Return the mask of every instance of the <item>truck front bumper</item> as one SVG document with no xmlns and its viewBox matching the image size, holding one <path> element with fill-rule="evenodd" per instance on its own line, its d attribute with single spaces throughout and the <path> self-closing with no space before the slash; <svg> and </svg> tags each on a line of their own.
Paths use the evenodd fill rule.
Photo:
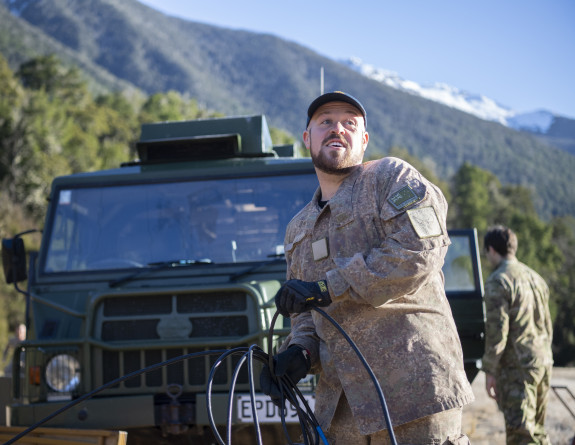
<svg viewBox="0 0 575 445">
<path fill-rule="evenodd" d="M 46 422 L 41 426 L 87 429 L 117 429 L 148 426 L 154 426 L 155 422 L 154 415 L 154 397 L 150 394 L 140 396 L 131 396 L 112 398 L 104 398 L 90 399 L 72 407 Z M 69 403 L 70 402 L 51 402 L 29 405 L 19 405 L 13 404 L 10 409 L 10 425 L 15 426 L 29 426 L 41 421 Z"/>
</svg>

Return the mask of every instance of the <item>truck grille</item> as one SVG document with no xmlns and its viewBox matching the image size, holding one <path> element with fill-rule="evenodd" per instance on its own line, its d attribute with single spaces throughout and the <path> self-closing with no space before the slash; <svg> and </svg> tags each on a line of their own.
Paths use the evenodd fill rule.
<svg viewBox="0 0 575 445">
<path fill-rule="evenodd" d="M 228 291 L 210 291 L 194 293 L 147 295 L 112 295 L 100 301 L 96 310 L 96 322 L 94 326 L 94 338 L 110 344 L 111 349 L 97 348 L 93 350 L 95 363 L 101 363 L 101 376 L 96 377 L 102 384 L 157 363 L 187 354 L 219 349 L 229 349 L 236 346 L 239 339 L 257 336 L 260 329 L 257 304 L 245 291 L 235 289 Z M 194 357 L 124 381 L 110 391 L 115 392 L 140 392 L 144 388 L 160 390 L 173 382 L 182 385 L 185 391 L 205 391 L 210 369 L 220 354 L 209 356 Z M 227 358 L 218 369 L 213 382 L 215 390 L 220 385 L 228 385 L 240 355 Z M 242 369 L 237 384 L 248 383 L 247 371 Z M 145 341 L 145 346 L 135 350 L 136 344 L 129 345 L 133 341 Z M 189 345 L 181 347 L 184 340 L 189 340 Z M 120 345 L 127 345 L 125 350 Z"/>
<path fill-rule="evenodd" d="M 112 389 L 123 390 L 147 388 L 154 390 L 165 388 L 170 384 L 179 384 L 188 391 L 205 391 L 211 368 L 215 361 L 219 358 L 220 353 L 208 356 L 200 356 L 177 362 L 171 365 L 125 380 Z M 120 351 L 102 350 L 102 374 L 103 382 L 109 382 L 120 377 L 166 360 L 195 352 L 201 352 L 208 349 L 175 348 L 171 349 Z M 219 366 L 213 382 L 215 390 L 219 384 L 226 387 L 231 380 L 231 376 L 241 356 L 236 357 L 230 357 Z M 240 372 L 237 383 L 242 384 L 248 384 L 247 368 L 244 366 Z"/>
<path fill-rule="evenodd" d="M 188 338 L 208 337 L 212 338 L 219 337 L 242 336 L 247 335 L 249 332 L 247 316 L 229 316 L 227 317 L 212 317 L 208 318 L 202 317 L 188 317 L 193 328 Z M 102 340 L 107 341 L 130 340 L 137 340 L 160 339 L 161 337 L 157 328 L 161 320 L 159 317 L 155 319 L 143 320 L 109 321 L 102 324 Z"/>
<path fill-rule="evenodd" d="M 248 310 L 248 296 L 243 292 L 212 292 L 203 294 L 193 294 L 138 296 L 108 298 L 101 303 L 98 313 L 101 321 L 100 330 L 95 337 L 107 342 L 120 341 L 195 338 L 240 337 L 247 336 L 250 332 Z"/>
</svg>

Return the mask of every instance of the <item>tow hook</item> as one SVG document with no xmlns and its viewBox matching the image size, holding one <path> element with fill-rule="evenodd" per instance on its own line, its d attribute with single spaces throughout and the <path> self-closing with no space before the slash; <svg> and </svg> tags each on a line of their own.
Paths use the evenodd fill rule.
<svg viewBox="0 0 575 445">
<path fill-rule="evenodd" d="M 164 436 L 170 435 L 177 435 L 182 434 L 188 430 L 188 425 L 182 422 L 182 406 L 177 399 L 182 395 L 183 387 L 178 384 L 169 384 L 166 390 L 166 394 L 171 400 L 170 404 L 162 406 L 162 423 L 161 421 L 162 432 Z"/>
</svg>

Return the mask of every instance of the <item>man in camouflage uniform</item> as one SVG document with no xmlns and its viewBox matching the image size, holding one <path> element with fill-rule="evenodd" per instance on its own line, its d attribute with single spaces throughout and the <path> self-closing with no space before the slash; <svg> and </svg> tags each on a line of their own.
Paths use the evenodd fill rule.
<svg viewBox="0 0 575 445">
<path fill-rule="evenodd" d="M 517 237 L 509 228 L 497 226 L 489 229 L 484 238 L 484 246 L 488 260 L 495 268 L 485 285 L 485 300 L 487 316 L 485 353 L 482 360 L 482 368 L 486 375 L 486 388 L 488 395 L 496 400 L 505 417 L 507 444 L 550 444 L 544 429 L 544 422 L 553 361 L 551 348 L 552 338 L 552 324 L 548 307 L 549 295 L 548 286 L 540 275 L 516 259 Z"/>
<path fill-rule="evenodd" d="M 292 331 L 275 359 L 275 376 L 287 375 L 296 383 L 309 372 L 321 373 L 316 395 L 315 414 L 332 445 L 378 445 L 391 443 L 378 395 L 365 369 L 347 342 L 332 324 L 311 308 L 319 305 L 342 326 L 365 357 L 382 387 L 398 444 L 469 444 L 468 438 L 461 433 L 462 407 L 474 398 L 464 370 L 461 345 L 444 289 L 442 266 L 449 243 L 445 223 L 447 204 L 442 192 L 407 163 L 395 158 L 362 163 L 368 140 L 365 109 L 354 97 L 341 92 L 323 94 L 312 102 L 308 110 L 308 124 L 303 136 L 306 148 L 310 150 L 320 185 L 313 198 L 289 223 L 285 240 L 285 250 L 288 267 L 287 280 L 276 296 L 276 307 L 285 316 L 291 315 Z M 281 393 L 266 366 L 260 377 L 262 390 L 279 404 Z"/>
</svg>

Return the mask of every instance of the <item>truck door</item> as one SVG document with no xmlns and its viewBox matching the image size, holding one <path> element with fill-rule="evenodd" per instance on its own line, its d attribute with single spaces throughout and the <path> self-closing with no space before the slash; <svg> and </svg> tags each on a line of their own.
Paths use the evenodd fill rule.
<svg viewBox="0 0 575 445">
<path fill-rule="evenodd" d="M 474 379 L 480 369 L 480 362 L 484 349 L 484 336 L 485 314 L 483 298 L 484 294 L 479 251 L 476 229 L 458 229 L 448 231 L 452 243 L 448 250 L 443 268 L 445 279 L 445 289 L 447 297 L 450 303 L 462 345 L 466 372 L 470 383 Z"/>
</svg>

